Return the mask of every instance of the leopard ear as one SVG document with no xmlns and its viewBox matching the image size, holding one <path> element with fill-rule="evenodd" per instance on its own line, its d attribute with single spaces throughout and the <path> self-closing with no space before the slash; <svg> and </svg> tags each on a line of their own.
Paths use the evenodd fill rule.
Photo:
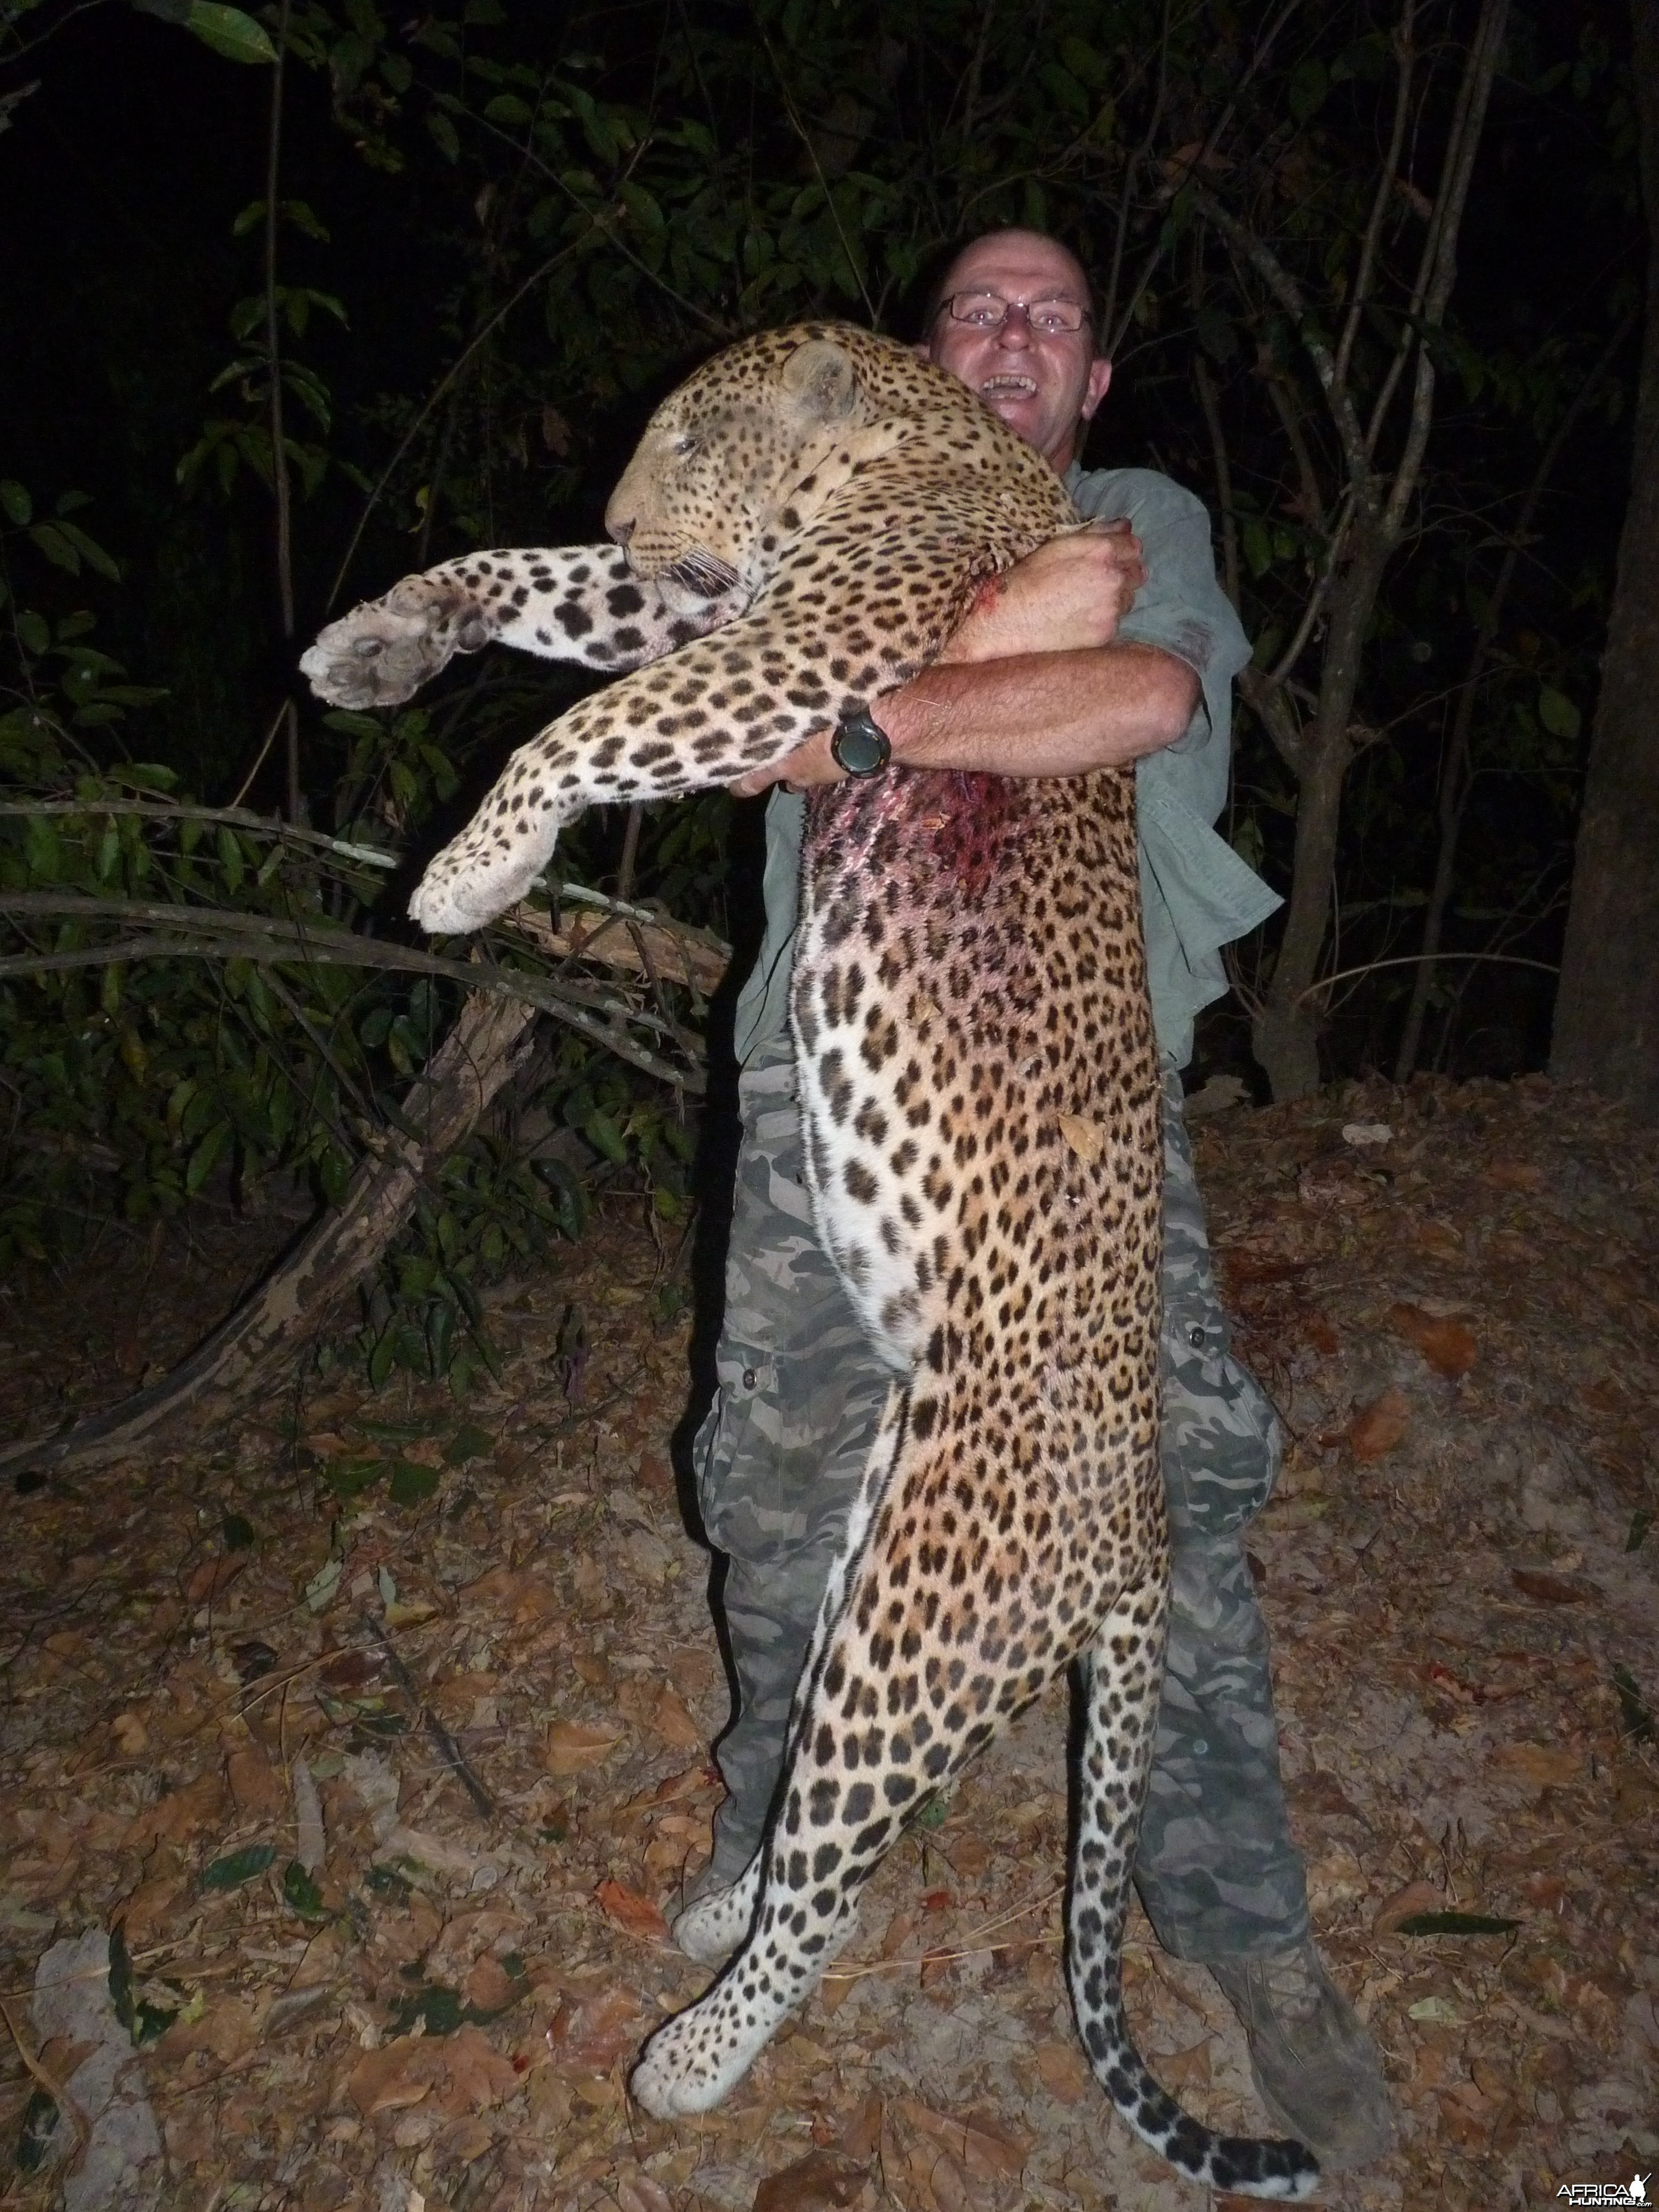
<svg viewBox="0 0 1659 2212">
<path fill-rule="evenodd" d="M 848 351 L 829 338 L 812 338 L 802 343 L 785 361 L 781 376 L 785 391 L 802 403 L 804 411 L 826 422 L 844 417 L 854 410 L 857 389 L 853 361 Z"/>
</svg>

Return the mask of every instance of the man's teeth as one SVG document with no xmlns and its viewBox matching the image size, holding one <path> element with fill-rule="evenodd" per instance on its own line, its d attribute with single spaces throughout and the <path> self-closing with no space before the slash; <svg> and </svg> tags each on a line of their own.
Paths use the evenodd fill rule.
<svg viewBox="0 0 1659 2212">
<path fill-rule="evenodd" d="M 1036 387 L 1034 379 L 1021 376 L 1000 375 L 986 380 L 981 386 L 983 393 L 1003 392 L 1035 393 Z"/>
</svg>

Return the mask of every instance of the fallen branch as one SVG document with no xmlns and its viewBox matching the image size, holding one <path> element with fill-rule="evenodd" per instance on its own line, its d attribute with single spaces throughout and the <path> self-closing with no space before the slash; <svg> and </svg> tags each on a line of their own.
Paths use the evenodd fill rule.
<svg viewBox="0 0 1659 2212">
<path fill-rule="evenodd" d="M 138 926 L 146 932 L 188 933 L 188 936 L 148 933 L 86 946 L 0 957 L 0 978 L 164 957 L 228 957 L 345 966 L 441 976 L 465 983 L 470 991 L 504 998 L 549 1014 L 653 1076 L 696 1096 L 704 1089 L 701 1043 L 659 1015 L 624 1004 L 597 986 L 563 982 L 490 963 L 455 959 L 320 924 L 170 902 L 93 898 L 57 892 L 29 891 L 0 894 L 0 918 L 69 920 Z M 672 1038 L 686 1054 L 690 1065 L 678 1067 L 629 1034 L 629 1024 Z M 544 951 L 558 940 L 549 925 L 545 937 L 508 925 L 502 932 Z"/>
<path fill-rule="evenodd" d="M 292 1359 L 334 1306 L 377 1261 L 406 1218 L 425 1176 L 471 1130 L 521 1060 L 520 1041 L 534 1016 L 532 1005 L 477 993 L 468 997 L 455 1024 L 405 1099 L 400 1118 L 410 1134 L 389 1133 L 378 1153 L 360 1165 L 340 1206 L 307 1233 L 287 1261 L 182 1364 L 155 1385 L 53 1436 L 38 1437 L 0 1453 L 0 1474 L 95 1465 L 124 1454 L 186 1412 L 199 1410 L 217 1425 L 264 1393 L 274 1369 Z"/>
</svg>

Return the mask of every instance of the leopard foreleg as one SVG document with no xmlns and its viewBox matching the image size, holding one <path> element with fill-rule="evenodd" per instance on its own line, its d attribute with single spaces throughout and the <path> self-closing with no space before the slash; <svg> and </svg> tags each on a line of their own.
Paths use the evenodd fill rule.
<svg viewBox="0 0 1659 2212">
<path fill-rule="evenodd" d="M 1082 2039 L 1094 2072 L 1121 2115 L 1137 2135 L 1178 2170 L 1213 2190 L 1272 2198 L 1301 2199 L 1316 2187 L 1320 2168 L 1299 2142 L 1218 2136 L 1189 2117 L 1153 2080 L 1135 2049 L 1122 2006 L 1121 1958 L 1138 1832 L 1149 1774 L 1162 1683 L 1169 1590 L 1161 1577 L 1120 1595 L 1103 1621 L 1084 1669 L 1086 1706 L 1079 1820 L 1066 1929 L 1066 1976 Z"/>
<path fill-rule="evenodd" d="M 331 703 L 355 709 L 400 703 L 435 677 L 456 653 L 473 653 L 495 642 L 614 675 L 639 667 L 714 629 L 742 611 L 742 592 L 699 599 L 672 580 L 644 580 L 632 574 L 622 548 L 609 544 L 571 548 L 483 550 L 404 578 L 380 599 L 362 604 L 324 629 L 299 663 L 316 694 Z"/>
<path fill-rule="evenodd" d="M 955 627 L 969 590 L 959 560 L 914 576 L 914 532 L 896 528 L 861 538 L 857 561 L 826 574 L 809 541 L 779 560 L 776 571 L 743 616 L 580 702 L 516 752 L 465 830 L 432 860 L 410 904 L 411 917 L 430 932 L 453 934 L 483 926 L 524 894 L 552 854 L 559 829 L 596 803 L 651 801 L 732 783 L 750 770 L 768 766 L 908 678 L 935 656 Z M 875 579 L 897 571 L 907 578 L 902 608 L 884 603 Z"/>
</svg>

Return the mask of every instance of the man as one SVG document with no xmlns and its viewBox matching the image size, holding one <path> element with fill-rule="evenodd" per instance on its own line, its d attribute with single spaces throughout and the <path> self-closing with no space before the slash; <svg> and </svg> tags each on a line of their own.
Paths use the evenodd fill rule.
<svg viewBox="0 0 1659 2212">
<path fill-rule="evenodd" d="M 1207 515 L 1193 495 L 1147 471 L 1081 471 L 1077 448 L 1110 382 L 1110 364 L 1094 351 L 1085 272 L 1067 251 L 1044 235 L 1014 230 L 979 239 L 951 264 L 918 350 L 969 384 L 1060 473 L 1080 509 L 1103 526 L 1042 547 L 983 597 L 939 663 L 873 705 L 897 765 L 1053 776 L 1136 763 L 1148 966 L 1165 1074 L 1164 1468 L 1170 1511 L 1174 1586 L 1169 1666 L 1136 1877 L 1144 1905 L 1167 1949 L 1208 1965 L 1244 2021 L 1258 2086 L 1273 2114 L 1333 2168 L 1366 2163 L 1388 2148 L 1389 2114 L 1376 2049 L 1310 1944 L 1303 1863 L 1291 1838 L 1279 1771 L 1266 1638 L 1240 1532 L 1270 1493 L 1281 1453 L 1278 1425 L 1261 1391 L 1230 1355 L 1180 1104 L 1194 1012 L 1225 989 L 1218 949 L 1257 923 L 1278 902 L 1212 830 L 1227 793 L 1231 681 L 1249 647 L 1216 580 Z M 840 779 L 828 732 L 735 788 L 750 794 L 769 787 L 765 943 L 737 1011 L 743 1125 L 716 1401 L 696 1443 L 701 1504 L 710 1539 L 728 1556 L 724 1599 L 741 1705 L 718 1751 L 728 1790 L 698 1895 L 737 1877 L 759 1842 L 781 1764 L 789 1704 L 890 1376 L 872 1355 L 813 1228 L 805 1183 L 787 1005 L 805 787 Z"/>
</svg>

